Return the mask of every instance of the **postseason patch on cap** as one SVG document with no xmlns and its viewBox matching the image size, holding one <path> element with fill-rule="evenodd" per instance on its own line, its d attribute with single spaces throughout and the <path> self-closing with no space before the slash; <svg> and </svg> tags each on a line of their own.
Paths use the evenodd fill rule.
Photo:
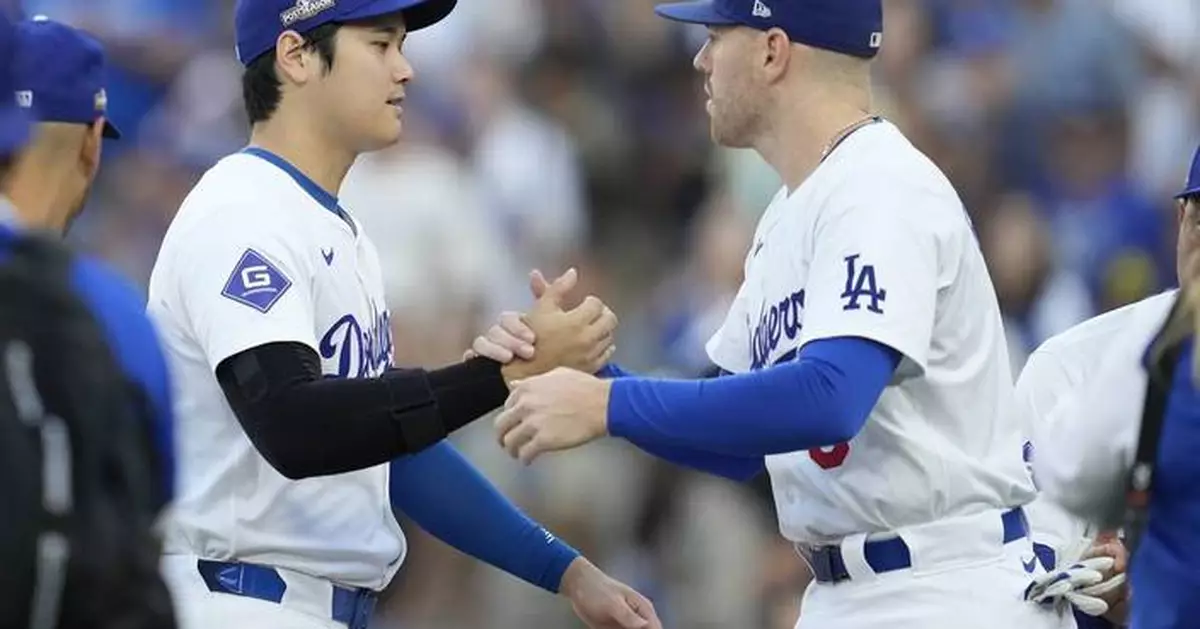
<svg viewBox="0 0 1200 629">
<path fill-rule="evenodd" d="M 222 291 L 222 296 L 265 313 L 286 293 L 292 283 L 281 270 L 271 263 L 262 255 L 252 249 L 246 249 L 227 281 Z"/>
<path fill-rule="evenodd" d="M 295 24 L 312 18 L 336 6 L 336 0 L 297 0 L 295 5 L 282 12 L 280 16 L 282 24 L 285 28 L 290 27 Z"/>
</svg>

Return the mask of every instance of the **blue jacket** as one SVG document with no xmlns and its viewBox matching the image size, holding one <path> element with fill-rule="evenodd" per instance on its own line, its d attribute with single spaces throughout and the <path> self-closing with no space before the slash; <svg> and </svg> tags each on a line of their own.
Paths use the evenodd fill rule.
<svg viewBox="0 0 1200 629">
<path fill-rule="evenodd" d="M 167 499 L 173 497 L 175 481 L 174 430 L 170 381 L 165 359 L 155 330 L 146 315 L 144 302 L 131 284 L 112 271 L 95 261 L 84 257 L 77 257 L 72 270 L 73 287 L 103 328 L 114 355 L 127 377 L 142 388 L 152 407 L 153 437 L 163 465 L 161 472 Z M 17 235 L 11 227 L 0 224 L 0 256 L 4 255 Z"/>
</svg>

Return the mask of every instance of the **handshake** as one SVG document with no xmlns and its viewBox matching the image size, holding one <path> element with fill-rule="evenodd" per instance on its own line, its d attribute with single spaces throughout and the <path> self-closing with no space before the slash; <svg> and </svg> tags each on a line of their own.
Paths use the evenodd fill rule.
<svg viewBox="0 0 1200 629">
<path fill-rule="evenodd" d="M 503 375 L 511 390 L 514 383 L 563 367 L 590 374 L 600 371 L 611 358 L 615 350 L 615 333 L 618 323 L 616 315 L 598 298 L 590 296 L 574 309 L 567 311 L 563 306 L 568 295 L 578 284 L 578 273 L 572 268 L 551 283 L 537 270 L 531 274 L 530 289 L 537 301 L 529 313 L 504 312 L 497 323 L 485 335 L 479 336 L 463 358 L 486 357 L 501 363 Z"/>
<path fill-rule="evenodd" d="M 563 310 L 565 299 L 579 281 L 574 268 L 550 283 L 537 270 L 532 273 L 530 288 L 537 302 L 528 314 L 505 313 L 487 333 L 477 338 L 464 358 L 485 357 L 501 363 L 503 375 L 511 393 L 497 420 L 498 440 L 509 454 L 527 463 L 542 452 L 576 447 L 606 434 L 608 383 L 592 375 L 607 365 L 615 350 L 616 315 L 597 298 L 589 296 L 573 310 Z M 611 578 L 581 557 L 568 568 L 560 592 L 569 599 L 576 615 L 591 629 L 662 629 L 651 601 L 627 586 Z"/>
<path fill-rule="evenodd" d="M 575 310 L 563 310 L 564 298 L 577 285 L 578 275 L 573 268 L 552 282 L 547 282 L 539 271 L 532 272 L 530 289 L 538 302 L 528 314 L 505 313 L 487 333 L 477 338 L 464 358 L 482 356 L 499 362 L 510 393 L 503 410 L 496 418 L 497 440 L 510 456 L 528 464 L 543 453 L 574 448 L 608 435 L 608 406 L 611 383 L 594 375 L 605 367 L 615 351 L 615 332 L 618 322 L 614 313 L 597 298 L 588 296 Z"/>
</svg>

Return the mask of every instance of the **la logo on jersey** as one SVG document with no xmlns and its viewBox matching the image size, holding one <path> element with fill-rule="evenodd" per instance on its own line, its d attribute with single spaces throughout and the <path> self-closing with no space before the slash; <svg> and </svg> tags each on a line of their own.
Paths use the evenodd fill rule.
<svg viewBox="0 0 1200 629">
<path fill-rule="evenodd" d="M 841 296 L 846 302 L 843 306 L 844 311 L 860 310 L 863 306 L 863 300 L 868 300 L 866 307 L 869 311 L 879 314 L 884 313 L 880 304 L 886 300 L 886 290 L 878 287 L 875 269 L 874 265 L 869 264 L 858 266 L 859 253 L 844 257 L 847 273 L 845 288 Z"/>
</svg>

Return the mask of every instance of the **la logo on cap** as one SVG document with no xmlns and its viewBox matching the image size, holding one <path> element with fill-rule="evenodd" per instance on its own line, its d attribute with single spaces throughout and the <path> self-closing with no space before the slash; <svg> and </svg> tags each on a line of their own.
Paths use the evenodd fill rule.
<svg viewBox="0 0 1200 629">
<path fill-rule="evenodd" d="M 869 44 L 870 48 L 877 49 L 881 47 L 882 43 L 883 33 L 881 32 L 873 32 L 870 37 Z"/>
<path fill-rule="evenodd" d="M 312 18 L 321 13 L 333 8 L 336 4 L 336 0 L 296 0 L 296 4 L 280 14 L 282 25 L 286 28 L 298 23 Z"/>
<path fill-rule="evenodd" d="M 772 10 L 761 0 L 755 0 L 751 14 L 754 17 L 765 19 L 772 17 Z"/>
<path fill-rule="evenodd" d="M 102 89 L 96 93 L 94 100 L 94 108 L 96 112 L 104 113 L 107 109 L 108 100 L 107 97 L 106 90 Z"/>
<path fill-rule="evenodd" d="M 15 92 L 16 101 L 19 107 L 28 109 L 33 107 L 34 97 L 33 91 L 27 90 L 23 90 Z"/>
</svg>

